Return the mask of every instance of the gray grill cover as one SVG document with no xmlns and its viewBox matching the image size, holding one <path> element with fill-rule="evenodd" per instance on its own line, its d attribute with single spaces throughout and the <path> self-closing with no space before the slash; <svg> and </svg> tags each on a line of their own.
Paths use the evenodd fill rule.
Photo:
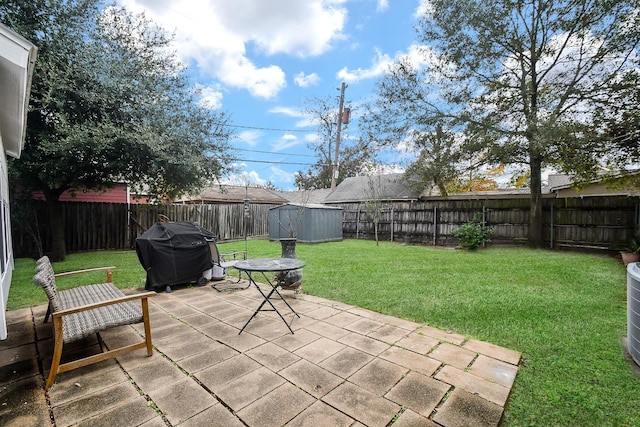
<svg viewBox="0 0 640 427">
<path fill-rule="evenodd" d="M 215 239 L 215 235 L 193 222 L 170 222 L 166 223 L 158 222 L 142 235 L 136 239 L 136 251 L 140 262 L 147 274 L 145 289 L 157 291 L 163 289 L 168 286 L 196 281 L 202 276 L 203 272 L 212 268 L 212 257 L 207 240 Z"/>
</svg>

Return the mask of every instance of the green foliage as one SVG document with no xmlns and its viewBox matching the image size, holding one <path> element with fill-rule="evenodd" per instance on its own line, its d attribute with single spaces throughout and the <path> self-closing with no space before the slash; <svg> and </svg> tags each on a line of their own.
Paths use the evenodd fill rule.
<svg viewBox="0 0 640 427">
<path fill-rule="evenodd" d="M 626 291 L 625 270 L 614 257 L 569 252 L 493 247 L 475 253 L 393 243 L 358 240 L 345 240 L 341 242 L 297 245 L 297 256 L 306 262 L 303 292 L 450 331 L 522 352 L 523 358 L 500 426 L 640 426 L 640 412 L 630 409 L 640 407 L 640 381 L 625 360 L 620 338 L 626 334 Z M 71 254 L 65 263 L 53 263 L 56 271 L 111 265 L 115 265 L 114 278 L 118 287 L 141 287 L 144 282 L 144 273 L 134 251 L 100 251 L 91 253 Z M 18 259 L 9 295 L 9 309 L 46 302 L 44 292 L 32 284 L 34 261 Z M 280 243 L 266 240 L 248 240 L 248 251 L 251 258 L 280 256 Z M 245 250 L 243 241 L 220 244 L 220 251 Z M 20 305 L 16 304 L 17 296 L 31 290 L 40 300 L 25 298 Z"/>
<path fill-rule="evenodd" d="M 628 247 L 627 248 L 628 252 L 640 253 L 640 238 L 636 237 L 634 237 L 629 243 Z"/>
<path fill-rule="evenodd" d="M 411 177 L 410 184 L 411 187 L 421 192 L 434 186 L 439 189 L 440 195 L 447 197 L 450 184 L 456 181 L 460 175 L 460 171 L 456 166 L 461 159 L 459 150 L 455 147 L 454 142 L 455 136 L 453 132 L 447 131 L 438 125 L 433 133 L 415 133 L 413 143 L 421 152 L 415 161 L 410 163 L 406 170 L 406 175 Z"/>
<path fill-rule="evenodd" d="M 173 37 L 143 16 L 130 13 L 123 8 L 107 7 L 99 0 L 58 0 L 39 4 L 38 19 L 30 19 L 31 6 L 24 2 L 0 6 L 0 19 L 34 42 L 39 48 L 33 79 L 25 149 L 22 157 L 11 165 L 19 175 L 21 188 L 43 190 L 48 199 L 54 199 L 66 189 L 102 189 L 117 181 L 124 181 L 153 195 L 174 195 L 197 188 L 222 174 L 228 161 L 228 138 L 227 117 L 201 105 L 198 91 L 190 84 L 184 67 L 172 50 Z"/>
<path fill-rule="evenodd" d="M 228 117 L 201 104 L 200 94 L 190 83 L 184 67 L 172 49 L 173 37 L 142 15 L 135 15 L 122 8 L 107 5 L 101 0 L 37 0 L 33 2 L 9 1 L 0 3 L 0 20 L 38 46 L 38 55 L 33 76 L 25 146 L 21 158 L 10 161 L 12 188 L 42 191 L 49 203 L 50 227 L 54 236 L 56 257 L 61 259 L 65 257 L 63 234 L 64 221 L 55 203 L 65 190 L 104 189 L 122 181 L 152 196 L 169 197 L 196 190 L 224 174 L 230 164 Z"/>
<path fill-rule="evenodd" d="M 439 125 L 460 135 L 452 141 L 452 147 L 462 151 L 472 164 L 529 165 L 531 204 L 529 240 L 532 246 L 542 246 L 543 238 L 541 193 L 543 168 L 552 165 L 564 170 L 593 171 L 604 165 L 628 166 L 638 162 L 640 155 L 636 147 L 637 113 L 638 88 L 640 84 L 637 13 L 637 2 L 626 0 L 595 2 L 588 0 L 543 0 L 537 2 L 432 0 L 417 28 L 418 38 L 426 46 L 415 61 L 406 56 L 399 59 L 378 83 L 377 100 L 363 119 L 368 137 L 390 145 L 434 132 Z M 616 126 L 606 126 L 607 118 L 614 119 Z M 618 156 L 620 152 L 634 154 L 626 158 Z M 613 149 L 624 144 L 626 149 Z"/>
<path fill-rule="evenodd" d="M 474 218 L 453 232 L 452 234 L 459 239 L 459 246 L 464 249 L 474 250 L 491 242 L 490 238 L 492 233 L 492 229 L 481 222 L 479 215 L 475 214 Z"/>
<path fill-rule="evenodd" d="M 305 171 L 297 171 L 295 178 L 295 186 L 300 190 L 327 189 L 331 187 L 337 137 L 337 124 L 336 101 L 334 97 L 316 98 L 307 100 L 304 109 L 305 114 L 317 124 L 317 138 L 308 143 L 308 147 L 316 156 L 316 163 L 312 165 Z M 375 154 L 369 142 L 357 141 L 349 137 L 349 123 L 342 123 L 339 153 L 338 152 L 339 174 L 335 184 L 340 184 L 345 178 L 355 176 L 362 172 L 365 165 L 370 163 Z M 348 104 L 344 104 L 346 108 L 350 108 Z"/>
</svg>

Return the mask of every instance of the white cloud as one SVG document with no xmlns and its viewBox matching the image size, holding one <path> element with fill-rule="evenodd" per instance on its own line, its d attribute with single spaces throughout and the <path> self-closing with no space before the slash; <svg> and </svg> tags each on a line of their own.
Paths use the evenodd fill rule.
<svg viewBox="0 0 640 427">
<path fill-rule="evenodd" d="M 274 114 L 279 114 L 284 115 L 290 117 L 300 117 L 304 116 L 304 115 L 298 107 L 290 107 L 278 106 L 269 109 L 268 112 Z"/>
<path fill-rule="evenodd" d="M 236 0 L 232 2 L 225 0 L 210 0 L 221 22 L 225 23 L 229 31 L 242 36 L 243 40 L 253 42 L 269 55 L 281 53 L 305 57 L 319 55 L 329 50 L 333 41 L 342 38 L 342 29 L 345 23 L 347 10 L 339 6 L 346 0 L 320 0 L 292 1 L 284 2 L 280 0 Z"/>
<path fill-rule="evenodd" d="M 241 186 L 260 185 L 265 185 L 267 182 L 267 180 L 260 177 L 259 173 L 255 171 L 243 171 L 236 174 L 229 175 L 226 179 L 221 180 L 222 184 L 231 185 Z"/>
<path fill-rule="evenodd" d="M 234 57 L 224 57 L 218 70 L 218 75 L 211 76 L 218 78 L 226 84 L 238 88 L 244 88 L 253 96 L 268 99 L 275 97 L 280 91 L 286 87 L 286 77 L 284 72 L 280 67 L 273 65 L 268 67 L 258 68 L 245 57 Z"/>
<path fill-rule="evenodd" d="M 304 141 L 308 144 L 313 144 L 319 140 L 319 135 L 316 133 L 308 133 L 304 135 Z"/>
<path fill-rule="evenodd" d="M 393 58 L 377 49 L 375 51 L 375 55 L 371 62 L 371 67 L 366 69 L 358 68 L 354 70 L 349 70 L 346 66 L 337 73 L 338 79 L 351 83 L 367 79 L 373 79 L 378 77 L 387 72 L 392 64 L 401 58 L 408 59 L 413 66 L 421 68 L 440 60 L 435 52 L 427 46 L 417 45 L 413 44 L 408 48 L 406 52 L 398 52 Z"/>
<path fill-rule="evenodd" d="M 276 152 L 283 151 L 295 146 L 301 144 L 301 142 L 296 135 L 289 134 L 285 134 L 273 145 L 272 149 Z"/>
<path fill-rule="evenodd" d="M 422 1 L 421 1 L 414 14 L 414 18 L 419 19 L 420 19 L 426 16 L 431 16 L 433 12 L 433 7 L 430 0 L 424 0 Z"/>
<path fill-rule="evenodd" d="M 300 87 L 305 88 L 316 85 L 321 81 L 320 77 L 316 73 L 312 73 L 307 75 L 303 72 L 299 72 L 294 78 L 294 82 Z"/>
<path fill-rule="evenodd" d="M 239 140 L 243 142 L 252 147 L 257 145 L 260 141 L 261 133 L 257 131 L 253 130 L 246 130 L 238 133 L 235 139 Z"/>
<path fill-rule="evenodd" d="M 272 174 L 271 179 L 272 182 L 286 183 L 290 184 L 294 183 L 295 179 L 295 173 L 290 173 L 278 167 L 274 166 L 270 168 Z"/>
<path fill-rule="evenodd" d="M 300 128 L 305 128 L 315 126 L 318 124 L 314 122 L 313 118 L 307 115 L 298 107 L 289 107 L 279 106 L 269 109 L 269 113 L 276 114 L 280 114 L 289 117 L 293 118 L 297 118 L 299 120 L 295 123 L 295 127 Z"/>
<path fill-rule="evenodd" d="M 232 174 L 221 180 L 221 183 L 225 185 L 244 186 L 254 186 L 259 185 L 264 186 L 269 182 L 281 184 L 292 184 L 295 182 L 296 173 L 290 173 L 276 166 L 269 167 L 269 175 L 268 179 L 260 176 L 260 173 L 254 170 L 248 171 L 243 171 L 238 173 Z M 291 185 L 289 187 L 284 189 L 293 189 Z M 247 167 L 244 163 L 241 167 Z"/>
<path fill-rule="evenodd" d="M 283 54 L 301 57 L 318 56 L 332 49 L 333 43 L 344 38 L 342 33 L 348 11 L 342 6 L 347 0 L 316 0 L 285 2 L 278 0 L 188 0 L 163 1 L 149 0 L 118 0 L 123 5 L 135 12 L 145 12 L 148 17 L 170 31 L 176 31 L 177 51 L 185 63 L 195 62 L 202 73 L 232 87 L 246 89 L 254 96 L 268 99 L 276 96 L 286 85 L 285 72 L 276 64 L 259 66 L 250 59 L 247 51 L 252 48 L 265 55 Z"/>
<path fill-rule="evenodd" d="M 215 88 L 208 86 L 204 86 L 200 84 L 196 84 L 196 89 L 200 91 L 201 104 L 204 106 L 214 110 L 221 108 L 222 104 L 223 95 L 221 91 Z"/>
<path fill-rule="evenodd" d="M 377 0 L 377 4 L 376 11 L 378 12 L 382 12 L 389 8 L 388 7 L 389 5 L 388 0 Z"/>
<path fill-rule="evenodd" d="M 361 80 L 375 78 L 383 74 L 393 62 L 392 58 L 385 54 L 382 54 L 380 50 L 376 49 L 375 52 L 375 56 L 371 62 L 371 67 L 367 69 L 359 68 L 350 71 L 346 66 L 337 73 L 337 78 L 348 83 L 356 82 Z"/>
</svg>

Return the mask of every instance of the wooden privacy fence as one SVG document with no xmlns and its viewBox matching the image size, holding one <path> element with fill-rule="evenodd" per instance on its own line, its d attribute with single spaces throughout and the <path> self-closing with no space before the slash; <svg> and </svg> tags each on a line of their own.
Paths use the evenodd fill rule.
<svg viewBox="0 0 640 427">
<path fill-rule="evenodd" d="M 269 204 L 248 204 L 248 211 L 244 211 L 244 204 L 237 203 L 233 204 L 204 204 L 156 206 L 146 205 L 131 205 L 131 229 L 130 241 L 134 243 L 137 237 L 158 221 L 158 214 L 164 215 L 173 221 L 189 221 L 198 223 L 199 225 L 215 234 L 219 241 L 234 240 L 246 237 L 259 237 L 268 235 L 268 216 L 270 208 L 279 205 Z"/>
<path fill-rule="evenodd" d="M 62 206 L 65 223 L 65 239 L 67 252 L 74 252 L 111 249 L 131 249 L 135 247 L 135 239 L 157 222 L 160 214 L 174 221 L 193 221 L 218 236 L 218 240 L 233 240 L 248 237 L 260 237 L 268 235 L 268 212 L 270 207 L 278 205 L 258 204 L 249 204 L 246 214 L 243 204 L 172 205 L 166 206 L 101 203 L 62 202 Z M 31 231 L 36 230 L 45 253 L 51 250 L 51 235 L 45 202 L 35 203 L 37 219 L 26 225 L 19 220 L 12 221 L 12 236 L 15 257 L 36 257 L 40 255 Z"/>
<path fill-rule="evenodd" d="M 217 235 L 221 241 L 268 236 L 269 208 L 278 205 L 260 204 L 249 204 L 247 216 L 242 203 L 231 204 L 177 205 L 164 206 L 66 202 L 62 203 L 65 222 L 65 238 L 68 252 L 110 249 L 130 249 L 135 247 L 135 239 L 156 222 L 160 213 L 175 221 L 193 221 Z M 412 242 L 435 245 L 455 245 L 456 240 L 451 233 L 476 216 L 493 229 L 492 244 L 525 244 L 527 240 L 529 216 L 529 198 L 511 199 L 461 200 L 445 199 L 422 202 L 394 202 L 385 204 L 379 222 L 379 239 L 401 241 L 410 237 Z M 544 239 L 549 247 L 587 248 L 617 250 L 625 247 L 638 230 L 639 218 L 639 198 L 621 196 L 557 199 L 543 198 Z M 44 202 L 36 203 L 37 220 L 29 224 L 21 224 L 17 219 L 11 222 L 15 257 L 38 257 L 39 251 L 27 229 L 37 229 L 44 253 L 51 250 L 51 237 Z M 374 225 L 364 203 L 335 204 L 343 209 L 342 226 L 344 238 L 374 239 Z"/>
<path fill-rule="evenodd" d="M 409 240 L 415 243 L 438 245 L 454 245 L 457 241 L 452 232 L 475 217 L 493 229 L 491 240 L 495 244 L 523 244 L 527 242 L 530 204 L 528 198 L 513 198 L 509 199 L 461 200 L 444 199 L 422 202 L 390 202 L 385 204 L 381 213 L 378 226 L 378 239 L 398 241 Z M 639 224 L 639 202 L 636 197 L 618 196 L 619 197 L 551 198 L 543 198 L 543 237 L 549 248 L 567 247 L 618 250 L 626 246 L 636 232 Z M 343 237 L 374 239 L 374 225 L 371 214 L 367 212 L 366 203 L 334 204 L 343 208 Z"/>
</svg>

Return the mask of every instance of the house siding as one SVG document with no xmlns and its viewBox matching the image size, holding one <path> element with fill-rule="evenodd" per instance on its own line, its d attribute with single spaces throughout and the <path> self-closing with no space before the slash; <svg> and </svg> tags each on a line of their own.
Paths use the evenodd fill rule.
<svg viewBox="0 0 640 427">
<path fill-rule="evenodd" d="M 114 187 L 104 191 L 86 190 L 87 189 L 71 191 L 68 190 L 62 193 L 59 199 L 60 202 L 97 203 L 119 203 L 126 204 L 128 195 L 127 186 L 123 184 L 119 184 Z M 129 194 L 129 204 L 148 204 L 147 197 L 139 197 Z M 32 194 L 33 199 L 41 201 L 46 200 L 43 191 L 34 191 Z"/>
<path fill-rule="evenodd" d="M 9 207 L 9 194 L 8 173 L 6 155 L 19 158 L 24 144 L 28 104 L 31 85 L 31 81 L 37 50 L 34 45 L 4 25 L 0 24 L 0 61 L 2 65 L 0 69 L 0 132 L 0 232 L 2 241 L 0 247 L 0 340 L 7 339 L 7 331 L 5 313 L 14 265 L 13 260 L 14 255 L 11 232 L 11 223 Z"/>
</svg>

